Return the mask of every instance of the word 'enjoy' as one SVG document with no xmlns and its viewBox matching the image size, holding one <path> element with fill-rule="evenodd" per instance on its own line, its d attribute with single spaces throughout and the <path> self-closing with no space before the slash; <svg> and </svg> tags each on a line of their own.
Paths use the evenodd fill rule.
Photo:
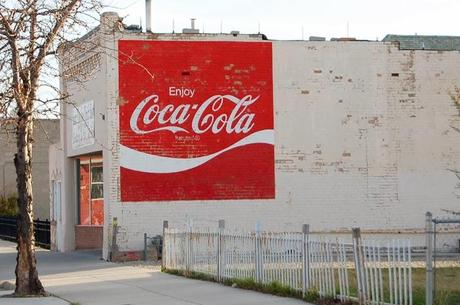
<svg viewBox="0 0 460 305">
<path fill-rule="evenodd" d="M 180 132 L 190 133 L 190 131 L 183 127 L 191 118 L 191 131 L 197 134 L 202 134 L 210 130 L 214 135 L 223 131 L 229 134 L 232 133 L 248 133 L 254 126 L 255 113 L 246 112 L 247 108 L 258 100 L 260 96 L 254 98 L 249 94 L 240 99 L 231 95 L 215 95 L 210 97 L 198 107 L 198 104 L 183 104 L 176 106 L 169 104 L 161 108 L 159 104 L 159 95 L 150 95 L 139 103 L 133 112 L 130 119 L 130 126 L 133 131 L 138 134 L 146 134 L 158 131 L 165 130 L 175 133 Z M 225 102 L 229 102 L 233 103 L 233 109 L 228 113 L 220 113 Z M 139 128 L 139 120 L 143 123 L 143 128 Z"/>
<path fill-rule="evenodd" d="M 193 98 L 195 91 L 195 89 L 185 88 L 183 87 L 179 88 L 173 87 L 169 87 L 169 96 L 173 96 L 188 97 Z"/>
</svg>

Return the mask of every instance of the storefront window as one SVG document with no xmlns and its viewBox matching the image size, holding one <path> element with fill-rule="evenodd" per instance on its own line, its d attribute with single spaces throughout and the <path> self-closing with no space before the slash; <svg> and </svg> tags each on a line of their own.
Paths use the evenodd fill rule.
<svg viewBox="0 0 460 305">
<path fill-rule="evenodd" d="M 103 199 L 103 167 L 101 166 L 92 166 L 91 169 L 91 198 L 92 200 L 97 199 Z"/>
<path fill-rule="evenodd" d="M 103 177 L 103 166 L 101 162 L 102 157 L 100 156 L 91 157 L 87 156 L 83 156 L 78 159 L 79 187 L 78 201 L 79 221 L 79 225 L 90 226 L 101 226 L 104 222 Z"/>
</svg>

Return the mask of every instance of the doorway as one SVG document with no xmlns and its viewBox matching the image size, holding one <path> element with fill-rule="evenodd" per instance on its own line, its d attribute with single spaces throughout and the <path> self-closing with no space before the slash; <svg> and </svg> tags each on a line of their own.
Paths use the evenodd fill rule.
<svg viewBox="0 0 460 305">
<path fill-rule="evenodd" d="M 102 242 L 104 218 L 103 177 L 103 164 L 101 155 L 92 155 L 90 156 L 82 156 L 77 159 L 77 191 L 78 223 L 75 229 L 75 239 L 76 249 L 98 249 L 102 248 Z"/>
</svg>

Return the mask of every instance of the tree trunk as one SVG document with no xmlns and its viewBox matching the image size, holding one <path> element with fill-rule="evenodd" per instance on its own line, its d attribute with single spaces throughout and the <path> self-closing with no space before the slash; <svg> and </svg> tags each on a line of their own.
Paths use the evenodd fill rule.
<svg viewBox="0 0 460 305">
<path fill-rule="evenodd" d="M 16 286 L 15 295 L 45 295 L 45 291 L 39 279 L 36 267 L 35 247 L 33 219 L 32 170 L 33 117 L 31 113 L 25 112 L 19 112 L 17 122 L 17 151 L 14 161 L 16 169 L 17 179 L 18 201 L 17 200 L 18 208 L 17 254 L 16 277 Z"/>
</svg>

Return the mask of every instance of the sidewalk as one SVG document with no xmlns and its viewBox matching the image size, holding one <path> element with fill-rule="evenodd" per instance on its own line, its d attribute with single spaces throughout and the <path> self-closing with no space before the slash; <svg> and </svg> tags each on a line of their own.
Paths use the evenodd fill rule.
<svg viewBox="0 0 460 305">
<path fill-rule="evenodd" d="M 229 287 L 214 283 L 188 279 L 167 274 L 161 273 L 158 267 L 142 266 L 129 266 L 121 264 L 108 263 L 99 259 L 93 252 L 76 252 L 69 254 L 58 253 L 41 250 L 37 252 L 38 265 L 40 277 L 47 291 L 64 299 L 84 305 L 150 305 L 154 304 L 163 305 L 263 305 L 267 304 L 278 305 L 309 305 L 299 300 L 273 296 Z M 0 281 L 13 279 L 15 262 L 15 244 L 0 240 Z M 9 298 L 6 303 L 0 298 L 0 304 L 52 304 L 60 305 L 65 303 L 12 303 Z"/>
<path fill-rule="evenodd" d="M 2 296 L 8 295 L 14 292 L 12 291 L 4 291 L 0 290 L 0 304 L 3 305 L 69 305 L 69 303 L 68 302 L 61 299 L 55 297 L 37 298 L 2 298 Z"/>
</svg>

